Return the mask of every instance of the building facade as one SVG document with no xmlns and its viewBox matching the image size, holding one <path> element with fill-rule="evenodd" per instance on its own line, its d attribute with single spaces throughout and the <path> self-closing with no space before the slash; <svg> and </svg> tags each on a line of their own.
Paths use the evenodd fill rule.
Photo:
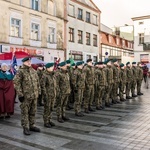
<svg viewBox="0 0 150 150">
<path fill-rule="evenodd" d="M 92 1 L 93 0 L 83 0 L 85 1 L 77 0 L 68 0 L 67 5 L 68 12 L 67 21 L 68 19 L 67 27 L 67 31 L 66 29 L 67 35 L 67 50 L 66 57 L 69 58 L 71 57 L 76 61 L 84 60 L 85 61 L 89 58 L 93 59 L 94 63 L 95 62 L 99 60 L 100 48 L 99 40 L 100 41 L 99 35 L 100 29 L 100 16 L 101 12 L 100 11 Z"/>
<path fill-rule="evenodd" d="M 52 62 L 59 57 L 63 60 L 65 59 L 64 55 L 65 48 L 66 46 L 64 40 L 65 35 L 64 28 L 65 17 L 64 16 L 65 11 L 64 10 L 65 5 L 64 4 L 64 0 L 9 0 L 0 0 L 1 9 L 0 10 L 0 19 L 1 17 L 0 26 L 1 30 L 0 31 L 0 43 L 1 47 L 0 49 L 2 53 L 14 51 L 24 51 L 30 54 L 40 58 L 47 62 Z"/>
<path fill-rule="evenodd" d="M 101 51 L 102 56 L 101 54 L 102 61 L 105 61 L 107 59 L 111 59 L 111 60 L 115 58 L 119 60 L 119 62 L 126 63 L 128 61 L 132 62 L 134 60 L 133 43 L 133 42 L 126 40 L 118 36 L 113 35 L 105 32 L 101 32 L 101 47 L 102 53 Z"/>
<path fill-rule="evenodd" d="M 144 16 L 132 18 L 132 19 L 134 23 L 134 50 L 135 60 L 145 63 L 146 63 L 150 62 L 150 15 L 148 16 Z"/>
</svg>

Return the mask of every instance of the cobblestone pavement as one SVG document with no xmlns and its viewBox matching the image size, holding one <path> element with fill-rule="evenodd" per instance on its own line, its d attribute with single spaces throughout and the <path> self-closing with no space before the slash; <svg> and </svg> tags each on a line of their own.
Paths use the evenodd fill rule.
<svg viewBox="0 0 150 150">
<path fill-rule="evenodd" d="M 41 129 L 41 133 L 34 133 L 29 136 L 25 136 L 22 132 L 22 128 L 20 124 L 20 114 L 19 103 L 15 105 L 15 115 L 10 118 L 11 119 L 0 120 L 0 150 L 53 150 L 51 149 L 58 150 L 131 150 L 129 149 L 138 150 L 150 150 L 150 90 L 143 88 L 144 95 L 133 99 L 123 103 L 114 105 L 110 108 L 107 108 L 104 110 L 91 113 L 82 118 L 75 117 L 73 111 L 68 111 L 67 113 L 71 120 L 63 124 L 56 122 L 56 113 L 54 112 L 53 116 L 53 120 L 57 126 L 50 129 L 44 128 L 42 116 L 43 110 L 42 106 L 38 108 L 37 117 L 37 124 Z"/>
</svg>

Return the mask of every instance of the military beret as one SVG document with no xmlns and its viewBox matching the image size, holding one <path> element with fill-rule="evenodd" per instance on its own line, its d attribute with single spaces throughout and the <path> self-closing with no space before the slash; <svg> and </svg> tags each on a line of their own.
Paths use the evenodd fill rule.
<svg viewBox="0 0 150 150">
<path fill-rule="evenodd" d="M 98 62 L 99 65 L 103 65 L 104 63 L 101 61 Z"/>
<path fill-rule="evenodd" d="M 54 63 L 48 63 L 44 66 L 47 68 L 51 68 L 50 67 L 54 66 Z"/>
<path fill-rule="evenodd" d="M 94 66 L 98 65 L 98 62 L 96 62 L 95 61 Z"/>
<path fill-rule="evenodd" d="M 121 62 L 120 67 L 124 67 L 124 64 L 122 63 Z"/>
<path fill-rule="evenodd" d="M 31 60 L 31 57 L 26 57 L 22 59 L 22 62 L 27 62 L 25 61 Z"/>
<path fill-rule="evenodd" d="M 89 63 L 87 62 L 92 62 L 92 59 L 86 59 L 88 60 L 85 62 Z"/>
<path fill-rule="evenodd" d="M 105 65 L 106 64 L 111 61 L 109 59 L 105 61 Z"/>
<path fill-rule="evenodd" d="M 71 66 L 75 66 L 75 63 L 74 63 L 72 64 L 71 65 Z"/>
<path fill-rule="evenodd" d="M 83 64 L 83 61 L 79 61 L 81 62 L 77 62 L 76 65 L 77 66 L 79 66 Z"/>
<path fill-rule="evenodd" d="M 61 62 L 61 64 L 60 62 L 58 66 L 62 67 L 66 65 L 66 62 Z"/>
<path fill-rule="evenodd" d="M 132 62 L 132 64 L 136 64 L 136 62 Z"/>
<path fill-rule="evenodd" d="M 111 61 L 114 63 L 118 61 L 118 60 L 116 58 Z"/>
<path fill-rule="evenodd" d="M 126 65 L 130 64 L 130 62 L 127 62 Z"/>
<path fill-rule="evenodd" d="M 38 67 L 44 67 L 44 64 L 38 64 Z"/>
<path fill-rule="evenodd" d="M 70 60 L 66 60 L 66 63 L 69 64 L 70 64 L 71 61 Z"/>
</svg>

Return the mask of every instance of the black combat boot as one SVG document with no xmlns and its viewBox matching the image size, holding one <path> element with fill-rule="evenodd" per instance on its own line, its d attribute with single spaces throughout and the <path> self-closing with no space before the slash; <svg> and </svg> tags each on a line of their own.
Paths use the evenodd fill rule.
<svg viewBox="0 0 150 150">
<path fill-rule="evenodd" d="M 57 120 L 59 123 L 64 123 L 64 120 L 62 118 L 58 117 Z"/>
<path fill-rule="evenodd" d="M 93 112 L 94 111 L 95 111 L 90 105 L 88 110 Z"/>
<path fill-rule="evenodd" d="M 49 123 L 45 123 L 44 126 L 47 128 L 51 128 L 52 127 Z"/>
<path fill-rule="evenodd" d="M 23 130 L 24 135 L 30 135 L 30 132 L 28 128 L 24 127 Z"/>
<path fill-rule="evenodd" d="M 100 107 L 96 107 L 96 110 L 102 110 L 103 108 L 99 106 Z"/>
<path fill-rule="evenodd" d="M 62 116 L 62 119 L 65 121 L 69 121 L 70 119 L 68 117 L 64 116 Z"/>
<path fill-rule="evenodd" d="M 79 117 L 83 117 L 84 115 L 80 112 L 76 113 L 75 112 L 75 116 Z"/>
<path fill-rule="evenodd" d="M 132 97 L 137 97 L 137 95 L 133 94 L 132 93 Z"/>
<path fill-rule="evenodd" d="M 132 99 L 132 97 L 128 96 L 126 96 L 126 99 Z"/>
<path fill-rule="evenodd" d="M 40 129 L 38 127 L 32 126 L 34 127 L 30 127 L 30 131 L 36 132 L 40 132 Z"/>
<path fill-rule="evenodd" d="M 110 104 L 109 103 L 105 103 L 106 108 L 107 107 L 110 107 Z"/>
<path fill-rule="evenodd" d="M 84 111 L 85 113 L 89 114 L 89 111 L 87 107 Z"/>
<path fill-rule="evenodd" d="M 49 123 L 52 127 L 55 126 L 55 123 L 54 123 L 50 121 Z"/>
</svg>

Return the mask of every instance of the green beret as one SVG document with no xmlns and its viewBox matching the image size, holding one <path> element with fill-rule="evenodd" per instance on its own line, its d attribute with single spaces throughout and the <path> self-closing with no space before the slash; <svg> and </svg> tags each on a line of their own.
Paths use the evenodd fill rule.
<svg viewBox="0 0 150 150">
<path fill-rule="evenodd" d="M 98 62 L 99 65 L 103 65 L 105 63 L 101 61 Z"/>
<path fill-rule="evenodd" d="M 66 65 L 66 62 L 63 62 L 59 63 L 59 66 L 62 67 Z"/>
<path fill-rule="evenodd" d="M 48 63 L 44 66 L 47 68 L 51 68 L 50 67 L 54 66 L 54 63 Z"/>
<path fill-rule="evenodd" d="M 75 66 L 75 63 L 74 63 L 70 66 Z"/>
<path fill-rule="evenodd" d="M 122 63 L 121 62 L 120 67 L 124 67 L 124 64 Z"/>
<path fill-rule="evenodd" d="M 132 62 L 132 64 L 136 64 L 136 62 Z"/>
<path fill-rule="evenodd" d="M 70 64 L 71 61 L 70 60 L 66 60 L 66 63 L 69 64 Z"/>
<path fill-rule="evenodd" d="M 127 62 L 126 65 L 130 64 L 130 62 Z"/>
<path fill-rule="evenodd" d="M 77 62 L 76 65 L 77 66 L 79 66 L 83 64 L 83 61 L 79 61 L 81 62 Z"/>
<path fill-rule="evenodd" d="M 118 60 L 116 58 L 111 61 L 114 63 L 118 61 Z"/>
<path fill-rule="evenodd" d="M 106 64 L 111 61 L 109 59 L 105 61 L 104 64 Z"/>
<path fill-rule="evenodd" d="M 94 66 L 98 65 L 98 62 L 95 62 Z"/>
<path fill-rule="evenodd" d="M 92 59 L 86 59 L 88 60 L 85 62 L 89 63 L 87 62 L 92 62 Z"/>
<path fill-rule="evenodd" d="M 31 57 L 26 57 L 22 59 L 22 62 L 27 62 L 25 61 L 31 60 Z"/>
</svg>

